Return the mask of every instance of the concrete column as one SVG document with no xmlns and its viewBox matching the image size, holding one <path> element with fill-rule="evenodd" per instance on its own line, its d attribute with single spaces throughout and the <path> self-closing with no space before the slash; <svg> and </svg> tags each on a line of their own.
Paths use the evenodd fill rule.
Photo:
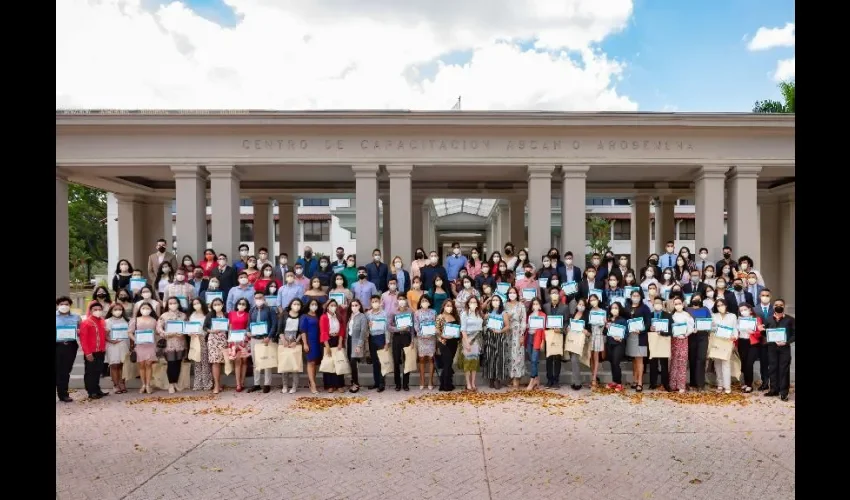
<svg viewBox="0 0 850 500">
<path fill-rule="evenodd" d="M 667 241 L 675 241 L 676 232 L 675 209 L 676 197 L 672 195 L 661 195 L 656 199 L 655 206 L 655 253 L 662 254 L 666 252 L 665 246 Z"/>
<path fill-rule="evenodd" d="M 117 264 L 120 259 L 118 249 L 118 242 L 117 201 L 115 197 L 115 193 L 107 192 L 106 213 L 107 218 L 106 222 L 107 228 L 107 271 L 111 272 L 116 268 Z"/>
<path fill-rule="evenodd" d="M 547 252 L 550 247 L 551 239 L 551 181 L 555 165 L 528 165 L 528 237 L 529 259 L 537 265 L 541 265 L 541 256 Z M 584 231 L 582 227 L 582 236 Z"/>
<path fill-rule="evenodd" d="M 119 259 L 128 259 L 136 269 L 141 269 L 146 278 L 147 256 L 153 252 L 152 241 L 149 246 L 147 254 L 143 237 L 144 216 L 141 203 L 132 195 L 115 194 L 118 220 L 117 234 L 118 250 Z"/>
<path fill-rule="evenodd" d="M 642 193 L 632 198 L 631 225 L 631 246 L 632 252 L 631 259 L 632 267 L 638 268 L 645 262 L 650 252 L 649 244 L 650 236 L 650 196 Z"/>
<path fill-rule="evenodd" d="M 390 219 L 391 205 L 388 194 L 381 194 L 380 196 L 381 218 L 379 223 L 381 230 L 381 242 L 380 246 L 383 256 L 388 259 L 391 252 L 391 230 L 392 228 Z"/>
<path fill-rule="evenodd" d="M 390 200 L 391 254 L 385 256 L 385 261 L 391 266 L 391 259 L 398 254 L 404 262 L 409 262 L 412 257 L 412 209 L 411 205 L 412 191 L 411 175 L 414 165 L 385 165 L 389 176 L 390 194 Z"/>
<path fill-rule="evenodd" d="M 772 296 L 784 299 L 786 303 L 786 309 L 789 314 L 795 314 L 795 297 L 796 275 L 795 271 L 796 265 L 795 232 L 796 228 L 795 219 L 795 197 L 790 197 L 779 201 L 779 238 L 780 274 L 779 293 Z"/>
<path fill-rule="evenodd" d="M 377 174 L 379 166 L 375 164 L 362 164 L 352 166 L 355 175 L 356 205 L 357 209 L 355 217 L 356 231 L 357 265 L 365 265 L 370 262 L 373 249 L 378 246 L 378 187 Z"/>
<path fill-rule="evenodd" d="M 525 217 L 525 205 L 526 201 L 525 197 L 514 197 L 509 200 L 509 205 L 510 231 L 511 241 L 515 244 L 516 248 L 526 248 L 528 245 L 526 236 Z"/>
<path fill-rule="evenodd" d="M 56 206 L 55 233 L 56 239 L 55 256 L 56 260 L 55 273 L 56 287 L 55 291 L 56 297 L 69 295 L 70 291 L 70 254 L 69 231 L 68 198 L 68 183 L 66 178 L 61 176 L 57 171 L 56 180 Z"/>
<path fill-rule="evenodd" d="M 282 196 L 277 198 L 278 206 L 279 253 L 285 253 L 289 256 L 289 260 L 293 265 L 298 255 L 298 244 L 300 238 L 298 220 L 298 209 L 299 199 L 288 196 Z"/>
<path fill-rule="evenodd" d="M 171 166 L 175 179 L 176 201 L 177 208 L 176 217 L 177 241 L 181 255 L 190 254 L 196 262 L 201 260 L 207 243 L 206 206 L 206 172 L 202 167 L 195 165 Z"/>
<path fill-rule="evenodd" d="M 273 201 L 266 197 L 252 198 L 253 212 L 253 230 L 254 234 L 253 243 L 253 254 L 256 255 L 262 246 L 273 251 L 274 235 L 274 228 Z"/>
<path fill-rule="evenodd" d="M 760 258 L 760 238 L 757 208 L 757 179 L 762 167 L 756 166 L 736 166 L 731 170 L 728 181 L 729 195 L 728 226 L 728 242 L 732 249 L 734 258 L 746 255 L 750 256 L 757 266 L 761 265 Z"/>
<path fill-rule="evenodd" d="M 705 165 L 701 169 L 695 180 L 695 213 L 696 247 L 691 251 L 696 252 L 703 247 L 707 248 L 709 253 L 709 260 L 715 262 L 721 258 L 724 238 L 725 201 L 724 192 L 724 183 L 727 166 Z"/>
<path fill-rule="evenodd" d="M 141 244 L 143 252 L 153 253 L 156 240 L 162 238 L 167 241 L 167 249 L 173 252 L 172 240 L 172 227 L 171 204 L 170 200 L 165 200 L 158 198 L 147 198 L 142 201 L 143 225 Z M 177 257 L 178 262 L 183 254 L 181 252 Z M 147 259 L 145 255 L 145 264 Z"/>
<path fill-rule="evenodd" d="M 418 208 L 421 225 L 421 233 L 420 237 L 421 241 L 421 245 L 425 251 L 426 255 L 431 251 L 430 245 L 431 245 L 432 224 L 429 204 L 433 203 L 429 200 L 427 200 L 422 204 Z"/>
<path fill-rule="evenodd" d="M 210 175 L 212 239 L 213 247 L 217 252 L 227 254 L 230 262 L 234 262 L 238 257 L 238 247 L 240 243 L 239 227 L 240 221 L 240 179 L 237 167 L 230 165 L 210 165 L 206 167 Z"/>
<path fill-rule="evenodd" d="M 561 246 L 560 250 L 562 255 L 567 251 L 573 251 L 576 263 L 583 263 L 586 250 L 586 179 L 589 166 L 583 165 L 562 165 L 561 237 Z"/>
<path fill-rule="evenodd" d="M 496 205 L 493 222 L 494 238 L 494 251 L 498 251 L 501 253 L 503 252 L 504 244 L 508 242 L 503 237 L 501 219 L 501 211 L 498 205 Z"/>
<path fill-rule="evenodd" d="M 509 242 L 514 243 L 514 249 L 515 255 L 523 247 L 512 238 L 510 214 L 510 204 L 506 201 L 501 201 L 498 206 L 501 241 L 502 246 L 503 245 Z"/>
<path fill-rule="evenodd" d="M 494 248 L 494 225 L 492 219 L 488 219 L 487 223 L 486 236 L 486 254 L 488 255 L 493 252 Z"/>
<path fill-rule="evenodd" d="M 758 199 L 758 205 L 761 246 L 761 256 L 756 267 L 761 273 L 767 287 L 772 288 L 777 288 L 777 293 L 780 285 L 780 275 L 783 268 L 780 253 L 780 241 L 779 204 L 776 197 L 766 197 Z"/>
</svg>

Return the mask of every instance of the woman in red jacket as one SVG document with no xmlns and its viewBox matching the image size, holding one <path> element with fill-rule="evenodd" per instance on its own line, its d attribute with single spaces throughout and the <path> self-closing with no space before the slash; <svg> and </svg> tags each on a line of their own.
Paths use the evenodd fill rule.
<svg viewBox="0 0 850 500">
<path fill-rule="evenodd" d="M 279 289 L 281 285 L 281 281 L 274 278 L 273 274 L 274 268 L 270 264 L 266 264 L 262 266 L 259 277 L 254 283 L 254 287 L 255 291 L 265 293 L 269 283 L 275 282 Z"/>
<path fill-rule="evenodd" d="M 250 340 L 247 334 L 243 340 L 234 342 L 228 337 L 228 356 L 233 363 L 234 371 L 236 378 L 236 392 L 242 392 L 247 372 L 247 366 L 248 360 L 251 356 Z M 247 299 L 241 297 L 236 304 L 236 309 L 228 313 L 229 327 L 231 331 L 249 331 L 249 305 Z"/>
<path fill-rule="evenodd" d="M 529 355 L 530 365 L 529 373 L 530 377 L 529 384 L 526 390 L 532 390 L 539 387 L 539 379 L 538 375 L 540 351 L 545 338 L 545 328 L 534 328 L 528 325 L 528 335 L 525 341 Z M 545 327 L 546 315 L 543 311 L 542 304 L 539 298 L 535 298 L 531 301 L 529 317 L 537 317 L 541 318 Z M 526 324 L 529 324 L 527 320 Z"/>
<path fill-rule="evenodd" d="M 331 348 L 345 349 L 345 335 L 346 331 L 342 323 L 337 315 L 338 305 L 336 301 L 332 299 L 327 302 L 326 313 L 322 315 L 319 321 L 320 341 L 324 347 L 324 356 L 332 356 Z M 323 373 L 323 384 L 328 393 L 332 393 L 339 389 L 344 389 L 344 376 L 333 373 Z"/>
<path fill-rule="evenodd" d="M 758 329 L 762 324 L 762 319 L 759 315 L 752 316 L 752 307 L 748 304 L 740 304 L 738 309 L 739 335 L 736 345 L 741 363 L 742 368 L 741 381 L 741 388 L 743 392 L 750 393 L 753 391 L 754 373 L 754 363 L 757 357 L 755 348 L 750 352 L 750 345 L 759 345 L 762 334 Z M 755 319 L 756 322 L 754 331 L 741 330 L 742 319 L 745 318 Z"/>
<path fill-rule="evenodd" d="M 202 260 L 197 265 L 203 269 L 203 274 L 205 279 L 209 279 L 213 270 L 217 267 L 216 252 L 212 249 L 206 249 Z"/>
<path fill-rule="evenodd" d="M 99 384 L 101 372 L 105 359 L 107 331 L 105 321 L 103 317 L 104 311 L 100 302 L 94 301 L 89 306 L 86 319 L 81 322 L 79 334 L 79 340 L 85 359 L 84 368 L 84 383 L 89 399 L 99 399 L 109 394 L 102 391 Z"/>
</svg>

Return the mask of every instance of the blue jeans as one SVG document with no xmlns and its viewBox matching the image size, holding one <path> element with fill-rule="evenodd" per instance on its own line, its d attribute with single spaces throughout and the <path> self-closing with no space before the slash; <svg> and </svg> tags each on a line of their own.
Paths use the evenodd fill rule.
<svg viewBox="0 0 850 500">
<path fill-rule="evenodd" d="M 533 340 L 527 342 L 528 353 L 530 360 L 530 377 L 534 378 L 538 377 L 538 373 L 539 359 L 540 351 L 533 348 Z"/>
</svg>

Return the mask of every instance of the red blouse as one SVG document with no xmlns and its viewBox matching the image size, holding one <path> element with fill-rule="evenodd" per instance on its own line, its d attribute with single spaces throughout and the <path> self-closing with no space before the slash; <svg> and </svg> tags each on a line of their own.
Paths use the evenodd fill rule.
<svg viewBox="0 0 850 500">
<path fill-rule="evenodd" d="M 532 336 L 533 348 L 535 350 L 540 350 L 545 338 L 545 329 L 537 329 L 533 330 L 533 331 L 529 329 L 529 335 Z M 541 311 L 536 314 L 539 316 L 544 318 L 544 326 L 545 322 L 546 314 Z M 535 315 L 533 312 L 529 317 Z"/>
<path fill-rule="evenodd" d="M 200 262 L 199 266 L 203 271 L 203 276 L 207 278 L 211 276 L 212 271 L 214 270 L 217 265 L 217 263 L 215 259 L 209 261 L 205 260 Z"/>
<path fill-rule="evenodd" d="M 276 283 L 279 290 L 282 285 L 281 281 L 273 278 L 263 278 L 258 280 L 253 284 L 255 291 L 264 293 L 269 283 L 274 282 Z"/>
<path fill-rule="evenodd" d="M 106 338 L 107 334 L 105 320 L 102 318 L 97 318 L 89 316 L 81 322 L 79 334 L 80 345 L 85 356 L 96 352 L 105 352 L 106 348 Z"/>
<path fill-rule="evenodd" d="M 229 326 L 231 330 L 248 330 L 249 322 L 249 312 L 247 311 L 242 312 L 236 311 L 232 311 L 228 313 Z"/>
</svg>

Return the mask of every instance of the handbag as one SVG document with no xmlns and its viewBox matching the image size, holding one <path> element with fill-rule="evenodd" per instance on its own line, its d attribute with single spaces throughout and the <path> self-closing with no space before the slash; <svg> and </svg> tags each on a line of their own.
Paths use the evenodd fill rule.
<svg viewBox="0 0 850 500">
<path fill-rule="evenodd" d="M 137 363 L 137 355 L 135 351 L 135 350 L 131 352 L 130 355 L 129 359 L 131 363 Z"/>
<path fill-rule="evenodd" d="M 332 355 L 327 355 L 322 358 L 319 368 L 319 371 L 325 373 L 336 374 L 336 369 L 334 361 Z"/>
<path fill-rule="evenodd" d="M 335 373 L 338 375 L 351 375 L 351 370 L 350 365 L 345 353 L 344 349 L 338 348 L 332 348 L 332 358 L 334 362 L 335 368 Z"/>
</svg>

